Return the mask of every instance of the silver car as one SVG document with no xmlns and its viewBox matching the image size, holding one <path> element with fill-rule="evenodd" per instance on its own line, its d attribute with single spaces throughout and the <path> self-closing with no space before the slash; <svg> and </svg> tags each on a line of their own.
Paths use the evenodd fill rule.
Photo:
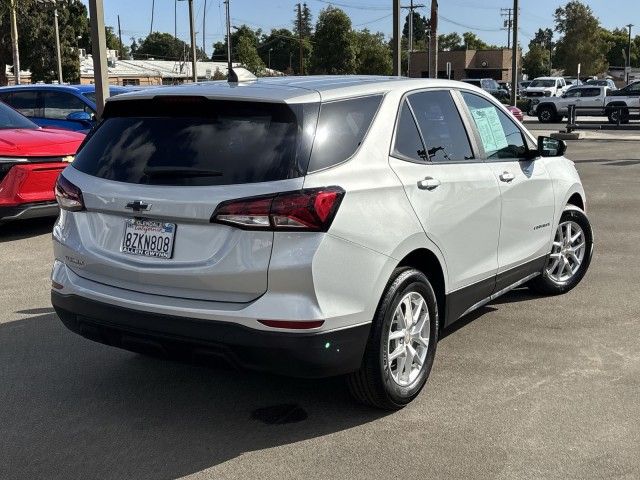
<svg viewBox="0 0 640 480">
<path fill-rule="evenodd" d="M 471 85 L 453 81 L 375 77 L 289 77 L 236 83 L 216 82 L 143 91 L 108 100 L 102 120 L 57 182 L 56 195 L 62 211 L 53 231 L 55 259 L 52 275 L 52 303 L 66 327 L 92 340 L 135 351 L 173 356 L 186 353 L 222 356 L 236 365 L 296 376 L 317 377 L 346 374 L 351 391 L 360 401 L 386 409 L 402 408 L 420 393 L 433 364 L 439 332 L 466 314 L 525 281 L 538 292 L 557 295 L 574 287 L 583 278 L 591 259 L 592 238 L 582 185 L 573 163 L 563 157 L 565 143 L 549 138 L 534 139 L 493 97 Z"/>
</svg>

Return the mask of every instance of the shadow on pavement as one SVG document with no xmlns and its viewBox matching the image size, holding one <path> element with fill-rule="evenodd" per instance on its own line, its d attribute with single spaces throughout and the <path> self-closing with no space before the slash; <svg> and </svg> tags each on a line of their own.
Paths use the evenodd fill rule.
<svg viewBox="0 0 640 480">
<path fill-rule="evenodd" d="M 323 380 L 301 380 L 227 369 L 157 360 L 91 342 L 67 331 L 53 313 L 0 324 L 0 453 L 0 478 L 126 478 L 147 479 L 176 478 L 206 469 L 247 452 L 300 441 L 351 428 L 380 418 L 384 413 L 360 406 L 352 401 L 340 378 Z"/>
<path fill-rule="evenodd" d="M 4 224 L 0 224 L 0 243 L 25 239 L 36 236 L 51 233 L 56 219 L 55 217 L 48 217 L 43 218 L 15 221 Z"/>
</svg>

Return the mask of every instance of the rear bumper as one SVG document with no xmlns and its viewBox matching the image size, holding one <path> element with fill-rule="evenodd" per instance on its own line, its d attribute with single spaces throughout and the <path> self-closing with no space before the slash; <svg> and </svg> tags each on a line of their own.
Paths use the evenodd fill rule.
<svg viewBox="0 0 640 480">
<path fill-rule="evenodd" d="M 15 220 L 19 220 L 44 217 L 52 217 L 58 215 L 59 211 L 57 203 L 55 202 L 33 203 L 24 204 L 8 207 L 0 206 L 0 223 L 3 223 Z"/>
<path fill-rule="evenodd" d="M 329 331 L 297 333 L 267 331 L 252 329 L 239 324 L 173 316 L 136 310 L 115 306 L 76 295 L 64 295 L 52 290 L 51 297 L 52 304 L 61 320 L 70 330 L 94 341 L 134 351 L 146 351 L 159 354 L 177 352 L 198 356 L 213 356 L 222 357 L 231 363 L 246 368 L 299 377 L 316 378 L 339 375 L 355 371 L 360 367 L 370 328 L 369 324 Z"/>
</svg>

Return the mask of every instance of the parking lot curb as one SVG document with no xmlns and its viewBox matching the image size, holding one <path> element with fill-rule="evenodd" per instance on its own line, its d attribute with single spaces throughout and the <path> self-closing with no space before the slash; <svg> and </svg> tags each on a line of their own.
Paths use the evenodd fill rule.
<svg viewBox="0 0 640 480">
<path fill-rule="evenodd" d="M 550 136 L 553 138 L 561 140 L 578 140 L 582 138 L 584 138 L 583 132 L 570 132 L 572 133 L 564 132 L 552 132 Z"/>
</svg>

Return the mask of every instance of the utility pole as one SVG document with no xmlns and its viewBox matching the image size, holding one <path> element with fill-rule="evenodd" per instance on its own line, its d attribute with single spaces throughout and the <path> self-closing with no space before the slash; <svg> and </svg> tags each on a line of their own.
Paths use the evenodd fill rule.
<svg viewBox="0 0 640 480">
<path fill-rule="evenodd" d="M 227 54 L 228 72 L 228 76 L 229 80 L 232 80 L 232 58 L 231 54 L 232 50 L 231 39 L 231 32 L 230 13 L 230 9 L 229 0 L 224 0 L 226 11 L 226 20 L 227 42 Z"/>
<path fill-rule="evenodd" d="M 431 0 L 431 9 L 430 28 L 431 32 L 429 48 L 429 69 L 431 78 L 438 78 L 438 28 L 438 0 Z"/>
<path fill-rule="evenodd" d="M 191 48 L 192 60 L 192 81 L 197 83 L 197 74 L 196 51 L 196 44 L 195 31 L 193 11 L 193 0 L 188 0 L 189 11 L 190 27 Z"/>
<path fill-rule="evenodd" d="M 204 0 L 203 16 L 202 23 L 202 48 L 206 56 L 206 50 L 205 29 L 206 13 L 207 5 L 207 0 Z"/>
<path fill-rule="evenodd" d="M 427 60 L 428 74 L 428 78 L 431 78 L 431 67 L 430 63 L 431 51 L 431 29 L 430 25 L 428 25 L 425 31 L 426 36 L 427 40 Z"/>
<path fill-rule="evenodd" d="M 304 75 L 304 70 L 303 49 L 302 16 L 302 11 L 300 2 L 297 4 L 298 14 L 298 22 L 299 44 L 299 75 Z"/>
<path fill-rule="evenodd" d="M 60 37 L 59 32 L 58 17 L 57 4 L 55 0 L 54 1 L 54 26 L 56 41 L 57 62 L 58 76 L 58 80 L 59 84 L 63 85 L 62 66 L 61 56 Z"/>
<path fill-rule="evenodd" d="M 392 42 L 393 44 L 392 48 L 393 54 L 393 76 L 401 76 L 401 54 L 400 52 L 401 48 L 400 15 L 401 9 L 400 4 L 400 0 L 393 0 L 393 38 Z"/>
<path fill-rule="evenodd" d="M 92 56 L 94 68 L 94 76 L 96 100 L 96 115 L 97 119 L 101 118 L 103 113 L 105 101 L 109 97 L 108 78 L 106 51 L 106 39 L 104 19 L 104 11 L 103 0 L 89 0 L 90 23 L 92 44 L 93 47 Z"/>
<path fill-rule="evenodd" d="M 11 22 L 11 35 L 13 58 L 13 66 L 15 82 L 16 86 L 20 84 L 20 61 L 19 57 L 18 34 L 17 28 L 16 9 L 16 0 L 11 0 L 10 10 Z"/>
<path fill-rule="evenodd" d="M 625 76 L 626 82 L 628 85 L 630 77 L 631 61 L 631 28 L 635 25 L 631 24 L 629 24 L 625 26 L 629 27 L 628 28 L 628 42 L 627 67 L 625 70 Z"/>
<path fill-rule="evenodd" d="M 510 43 L 511 41 L 511 30 L 513 25 L 512 24 L 512 17 L 513 9 L 511 8 L 502 8 L 500 9 L 501 13 L 502 18 L 503 17 L 507 17 L 503 24 L 504 28 L 507 29 L 508 33 L 508 43 L 507 48 L 510 49 L 511 47 Z"/>
<path fill-rule="evenodd" d="M 409 6 L 404 6 L 400 8 L 409 9 L 408 42 L 408 48 L 407 71 L 407 76 L 410 76 L 411 55 L 413 51 L 413 28 L 414 10 L 418 8 L 422 8 L 426 6 L 423 4 L 414 4 L 412 0 L 411 0 Z"/>
<path fill-rule="evenodd" d="M 117 17 L 118 23 L 118 32 L 120 48 L 120 57 L 122 60 L 124 52 L 123 49 L 123 45 L 121 31 L 120 17 L 118 13 Z"/>
<path fill-rule="evenodd" d="M 268 68 L 270 72 L 269 73 L 271 76 L 271 53 L 273 49 L 274 48 L 269 48 L 268 53 Z"/>
<path fill-rule="evenodd" d="M 511 84 L 512 82 L 511 101 L 512 105 L 516 107 L 517 95 L 518 65 L 518 29 L 519 11 L 518 0 L 514 0 L 513 9 L 513 35 L 512 58 L 512 75 Z"/>
<path fill-rule="evenodd" d="M 151 17 L 150 26 L 150 30 L 149 34 L 151 34 L 153 31 L 154 13 L 155 5 L 155 0 L 152 0 Z"/>
</svg>

